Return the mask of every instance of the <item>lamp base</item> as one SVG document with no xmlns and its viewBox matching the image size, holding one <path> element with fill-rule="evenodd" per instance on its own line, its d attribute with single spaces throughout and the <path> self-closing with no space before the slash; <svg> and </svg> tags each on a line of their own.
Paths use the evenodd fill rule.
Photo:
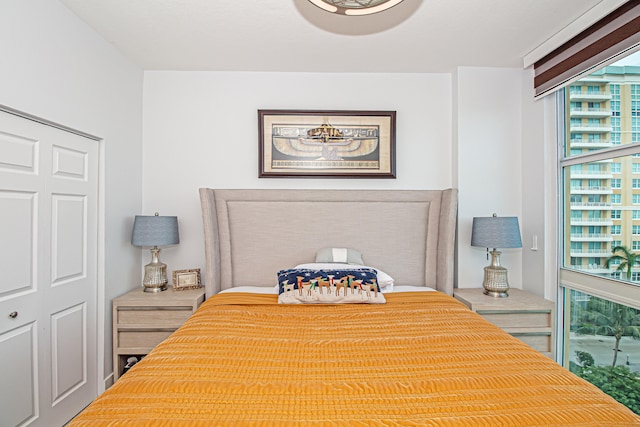
<svg viewBox="0 0 640 427">
<path fill-rule="evenodd" d="M 166 290 L 168 281 L 166 273 L 166 264 L 160 262 L 159 257 L 160 248 L 155 247 L 151 250 L 152 260 L 149 264 L 145 265 L 145 273 L 143 281 L 144 292 L 160 292 Z"/>
<path fill-rule="evenodd" d="M 483 292 L 483 294 L 496 298 L 505 298 L 509 297 L 508 292 L 506 291 L 490 291 L 485 289 Z"/>
<path fill-rule="evenodd" d="M 500 259 L 499 259 L 501 252 L 494 250 L 490 252 L 492 257 L 492 261 L 490 265 L 484 268 L 484 277 L 483 282 L 484 294 L 497 298 L 504 298 L 509 296 L 508 293 L 509 286 L 508 281 L 508 270 L 500 265 Z"/>
</svg>

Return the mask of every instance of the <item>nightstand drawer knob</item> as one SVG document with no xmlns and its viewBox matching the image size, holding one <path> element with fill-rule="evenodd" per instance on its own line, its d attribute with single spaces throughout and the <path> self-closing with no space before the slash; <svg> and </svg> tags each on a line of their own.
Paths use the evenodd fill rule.
<svg viewBox="0 0 640 427">
<path fill-rule="evenodd" d="M 9 314 L 9 318 L 13 319 L 17 318 L 18 314 L 18 312 L 16 311 L 14 311 Z"/>
</svg>

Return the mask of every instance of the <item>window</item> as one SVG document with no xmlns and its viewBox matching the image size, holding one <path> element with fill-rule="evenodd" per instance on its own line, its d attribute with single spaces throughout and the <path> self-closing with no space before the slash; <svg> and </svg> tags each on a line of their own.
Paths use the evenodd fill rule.
<svg viewBox="0 0 640 427">
<path fill-rule="evenodd" d="M 619 145 L 621 142 L 621 134 L 620 121 L 620 117 L 616 117 L 614 116 L 610 118 L 610 122 L 612 130 L 610 136 L 611 141 L 615 145 Z"/>
<path fill-rule="evenodd" d="M 589 212 L 588 210 L 588 215 L 587 215 L 590 220 L 598 220 L 602 218 L 602 212 L 598 210 L 590 210 Z"/>
<path fill-rule="evenodd" d="M 597 205 L 601 203 L 602 202 L 601 198 L 602 199 L 601 195 L 597 194 L 590 194 L 587 199 L 588 203 L 592 205 Z"/>
<path fill-rule="evenodd" d="M 571 90 L 565 91 L 564 110 L 558 115 L 565 128 L 565 144 L 559 164 L 564 203 L 560 204 L 564 240 L 559 252 L 561 256 L 559 277 L 561 298 L 558 307 L 560 313 L 561 341 L 560 355 L 564 366 L 574 371 L 586 354 L 595 360 L 593 372 L 608 381 L 613 381 L 614 376 L 604 368 L 615 366 L 630 373 L 625 381 L 640 381 L 640 344 L 636 344 L 629 332 L 618 340 L 610 331 L 621 326 L 614 314 L 623 313 L 626 319 L 636 319 L 629 326 L 640 327 L 640 67 L 621 67 L 614 64 L 605 67 L 585 79 L 588 83 L 578 81 L 571 86 L 584 87 L 579 107 L 569 99 Z M 567 145 L 579 138 L 592 144 L 595 151 L 583 151 L 578 159 L 568 155 Z M 603 101 L 604 97 L 590 99 L 585 95 L 610 94 L 610 101 Z M 599 324 L 589 321 L 597 314 L 604 321 Z M 570 108 L 582 108 L 581 112 L 572 116 Z M 600 146 L 608 148 L 606 152 L 595 150 Z"/>
<path fill-rule="evenodd" d="M 588 167 L 588 171 L 590 175 L 600 174 L 604 173 L 604 172 L 601 165 L 599 164 L 589 164 Z M 639 169 L 640 171 L 640 166 Z"/>
</svg>

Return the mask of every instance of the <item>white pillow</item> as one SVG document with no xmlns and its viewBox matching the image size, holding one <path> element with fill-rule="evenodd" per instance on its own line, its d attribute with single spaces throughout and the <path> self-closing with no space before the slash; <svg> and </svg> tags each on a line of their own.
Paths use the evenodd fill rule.
<svg viewBox="0 0 640 427">
<path fill-rule="evenodd" d="M 395 292 L 433 292 L 436 290 L 435 289 L 428 287 L 418 286 L 402 285 L 398 285 L 400 286 L 395 286 L 394 291 Z"/>
<path fill-rule="evenodd" d="M 323 248 L 317 251 L 315 262 L 320 263 L 328 262 L 331 263 L 346 263 L 350 264 L 365 265 L 362 257 L 362 253 L 354 249 L 348 248 Z"/>
<path fill-rule="evenodd" d="M 338 270 L 351 269 L 370 268 L 376 270 L 377 280 L 381 293 L 388 293 L 393 292 L 394 286 L 394 279 L 386 273 L 376 268 L 363 265 L 357 265 L 342 263 L 306 263 L 304 264 L 300 264 L 294 267 L 296 269 L 312 269 L 319 270 L 334 269 Z"/>
<path fill-rule="evenodd" d="M 222 290 L 218 293 L 227 293 L 244 292 L 260 294 L 271 294 L 278 295 L 278 287 L 277 285 L 274 287 L 246 286 L 242 286 L 234 287 Z"/>
</svg>

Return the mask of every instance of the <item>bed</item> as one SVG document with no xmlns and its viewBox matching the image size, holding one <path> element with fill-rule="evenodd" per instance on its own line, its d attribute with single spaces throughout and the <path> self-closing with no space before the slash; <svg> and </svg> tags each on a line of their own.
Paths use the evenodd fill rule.
<svg viewBox="0 0 640 427">
<path fill-rule="evenodd" d="M 321 426 L 640 426 L 640 418 L 610 397 L 474 313 L 453 298 L 457 190 L 453 189 L 425 191 L 279 190 L 234 190 L 200 189 L 204 228 L 206 264 L 205 278 L 207 299 L 184 325 L 152 351 L 72 421 L 70 426 L 161 425 L 198 426 Z M 313 274 L 332 273 L 307 282 L 318 285 L 330 279 L 331 295 L 360 295 L 361 303 L 319 303 L 315 300 L 286 303 L 285 298 L 302 298 L 304 278 L 288 291 L 287 274 L 318 267 Z M 380 295 L 353 288 L 339 290 L 333 272 L 315 262 L 335 264 L 353 255 L 367 265 L 352 267 L 377 276 Z M 382 273 L 393 278 L 393 289 L 382 288 Z M 353 274 L 343 283 L 353 285 Z M 380 296 L 385 303 L 370 303 Z"/>
</svg>

